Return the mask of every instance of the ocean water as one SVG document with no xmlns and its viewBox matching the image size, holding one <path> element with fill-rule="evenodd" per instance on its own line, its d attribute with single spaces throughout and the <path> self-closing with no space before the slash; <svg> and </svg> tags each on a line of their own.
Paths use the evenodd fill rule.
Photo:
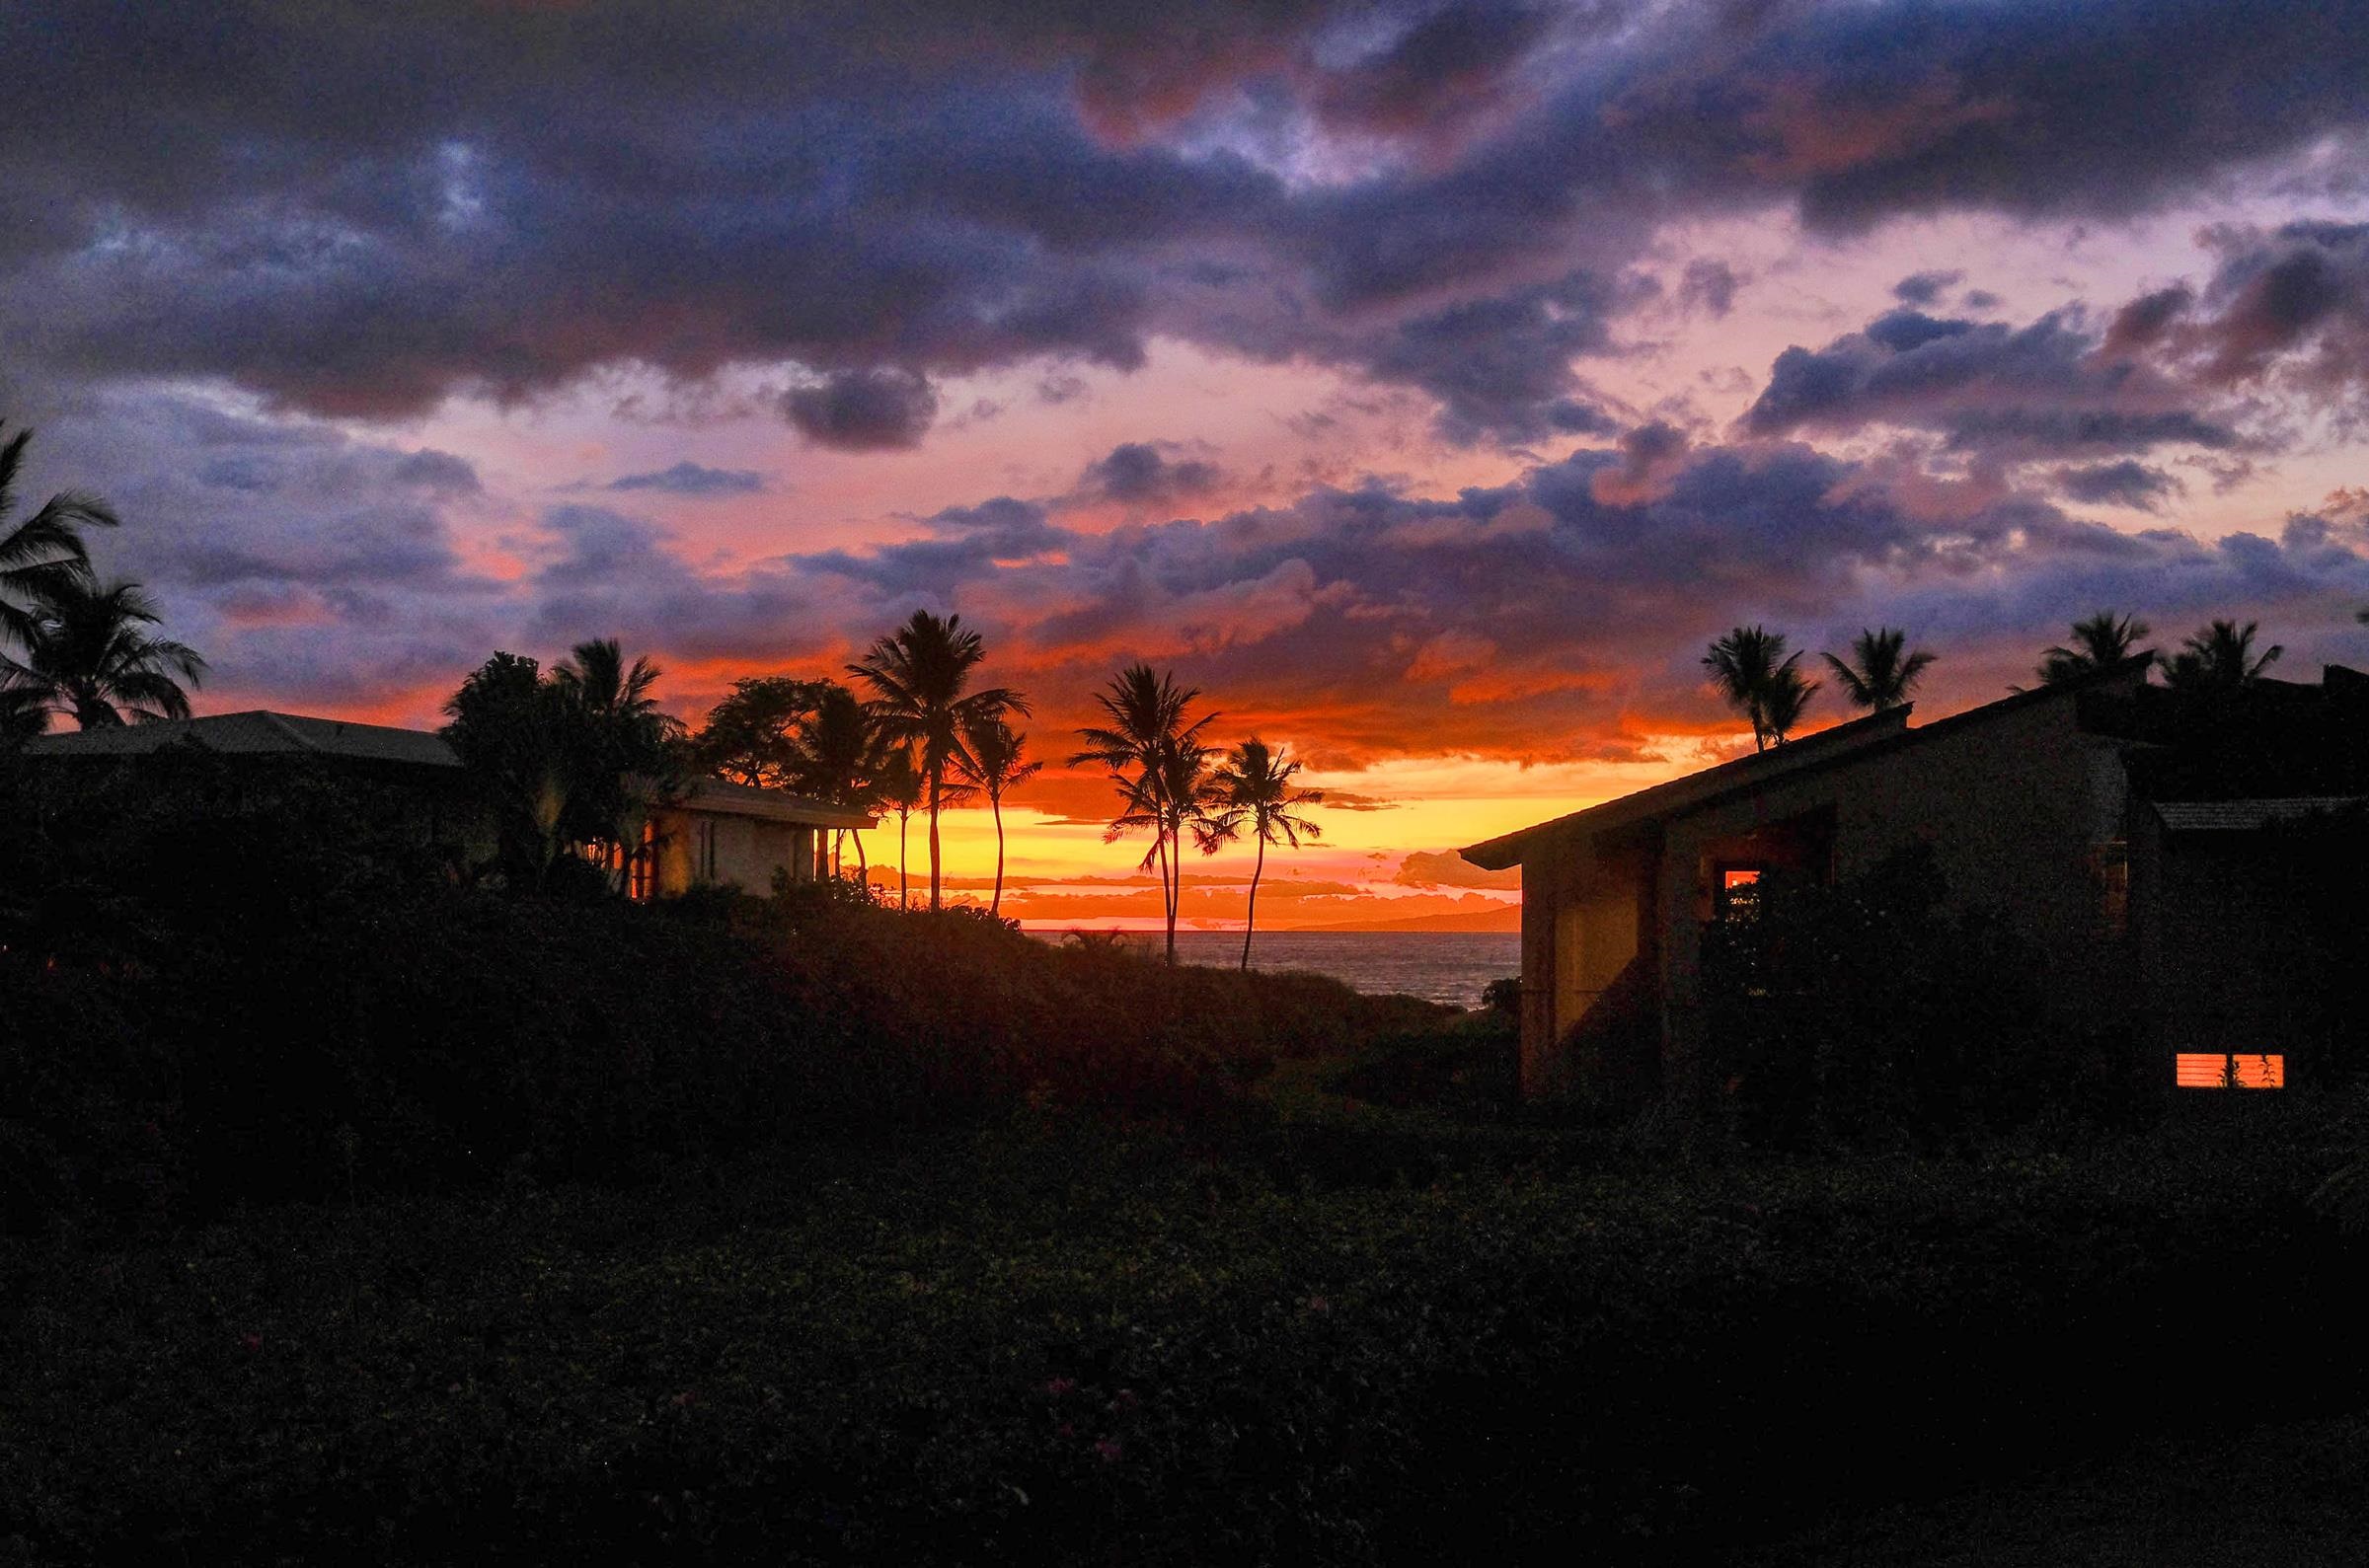
<svg viewBox="0 0 2369 1568">
<path fill-rule="evenodd" d="M 1518 975 L 1520 965 L 1519 933 L 1260 932 L 1253 940 L 1251 967 L 1267 970 L 1305 970 L 1334 977 L 1360 991 L 1378 994 L 1403 993 L 1462 1008 L 1479 1008 L 1483 988 L 1491 980 Z M 1179 961 L 1232 968 L 1239 960 L 1243 940 L 1240 933 L 1179 932 Z M 1127 939 L 1159 948 L 1162 933 L 1129 933 Z M 1059 933 L 1043 933 L 1049 939 L 1059 939 Z"/>
</svg>

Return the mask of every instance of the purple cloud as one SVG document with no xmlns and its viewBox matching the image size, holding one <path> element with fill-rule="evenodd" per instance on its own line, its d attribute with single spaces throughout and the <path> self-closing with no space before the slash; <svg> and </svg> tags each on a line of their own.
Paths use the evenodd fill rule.
<svg viewBox="0 0 2369 1568">
<path fill-rule="evenodd" d="M 888 370 L 842 371 L 815 385 L 794 389 L 783 396 L 782 410 L 786 418 L 815 444 L 852 452 L 916 446 L 936 418 L 939 399 L 927 380 L 908 371 Z"/>
<path fill-rule="evenodd" d="M 763 476 L 753 471 L 710 468 L 685 460 L 663 470 L 621 476 L 604 487 L 617 492 L 649 491 L 690 498 L 710 498 L 762 493 L 768 488 Z"/>
</svg>

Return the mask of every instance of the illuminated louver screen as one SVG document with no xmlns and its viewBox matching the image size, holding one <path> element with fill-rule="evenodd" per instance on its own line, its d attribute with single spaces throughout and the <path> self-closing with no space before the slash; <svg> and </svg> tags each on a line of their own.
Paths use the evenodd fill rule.
<svg viewBox="0 0 2369 1568">
<path fill-rule="evenodd" d="M 2176 1057 L 2176 1081 L 2178 1086 L 2211 1088 L 2229 1086 L 2253 1088 L 2276 1088 L 2284 1085 L 2284 1057 L 2278 1054 L 2228 1055 L 2211 1053 L 2181 1053 Z"/>
</svg>

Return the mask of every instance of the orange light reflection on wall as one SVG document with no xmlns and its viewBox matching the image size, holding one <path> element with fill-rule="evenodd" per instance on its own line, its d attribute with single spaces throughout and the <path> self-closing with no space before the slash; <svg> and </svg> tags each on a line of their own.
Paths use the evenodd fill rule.
<svg viewBox="0 0 2369 1568">
<path fill-rule="evenodd" d="M 2276 1088 L 2284 1085 L 2284 1057 L 2278 1054 L 2229 1055 L 2215 1053 L 2180 1053 L 2176 1056 L 2176 1082 L 2178 1086 L 2214 1088 L 2228 1086 L 2254 1088 Z"/>
</svg>

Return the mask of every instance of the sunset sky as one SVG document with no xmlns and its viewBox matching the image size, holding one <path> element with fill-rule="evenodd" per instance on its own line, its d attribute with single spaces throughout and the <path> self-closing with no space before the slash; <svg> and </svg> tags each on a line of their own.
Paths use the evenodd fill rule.
<svg viewBox="0 0 2369 1568">
<path fill-rule="evenodd" d="M 0 9 L 0 49 L 22 91 L 0 141 L 0 416 L 37 427 L 30 486 L 97 489 L 126 521 L 95 547 L 105 571 L 145 581 L 213 667 L 200 711 L 262 707 L 427 726 L 462 674 L 498 647 L 552 659 L 596 635 L 658 658 L 667 707 L 694 721 L 737 674 L 828 674 L 917 607 L 958 612 L 988 636 L 990 678 L 1030 694 L 1036 752 L 1065 756 L 1091 689 L 1139 657 L 1205 691 L 1226 741 L 1257 733 L 1308 760 L 1327 839 L 1271 870 L 1261 924 L 1310 925 L 1474 910 L 1511 888 L 1443 852 L 1712 762 L 1750 742 L 1700 682 L 1703 644 L 1736 623 L 1767 622 L 1814 650 L 1890 622 L 1941 655 L 1918 708 L 1926 718 L 2001 695 L 2077 617 L 2105 605 L 2142 615 L 2167 645 L 2215 614 L 2259 620 L 2292 677 L 2369 658 L 2369 5 L 1945 4 L 1056 3 L 1023 6 L 462 4 L 46 5 Z M 1158 896 L 1101 832 L 1108 785 L 1055 771 L 1016 802 L 1009 912 L 1051 925 L 1151 916 Z M 1248 853 L 1194 864 L 1186 920 L 1237 914 Z M 949 824 L 951 875 L 991 871 L 984 813 Z"/>
</svg>

